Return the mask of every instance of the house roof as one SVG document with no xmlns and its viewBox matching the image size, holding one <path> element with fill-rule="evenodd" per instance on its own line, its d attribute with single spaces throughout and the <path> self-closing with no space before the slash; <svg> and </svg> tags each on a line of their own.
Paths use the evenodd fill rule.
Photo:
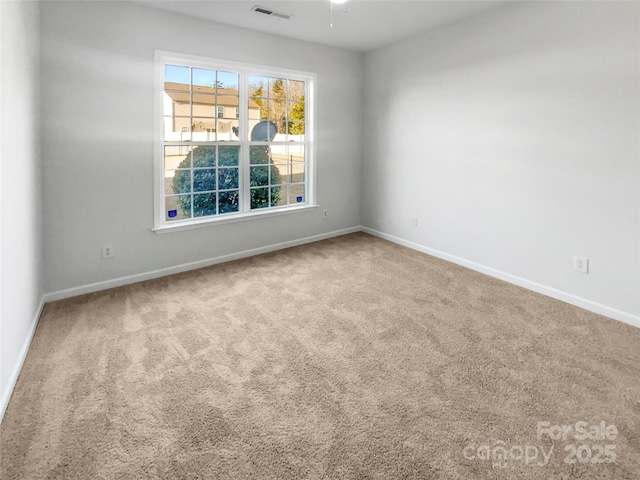
<svg viewBox="0 0 640 480">
<path fill-rule="evenodd" d="M 193 95 L 193 103 L 204 105 L 215 105 L 233 107 L 239 107 L 239 102 L 238 92 L 236 89 L 222 88 L 217 88 L 192 85 L 192 92 L 189 91 L 190 85 L 186 84 L 171 82 L 165 82 L 165 92 L 175 103 L 186 104 L 190 102 L 191 92 Z M 255 103 L 252 99 L 249 99 L 249 108 L 258 109 L 259 105 Z"/>
</svg>

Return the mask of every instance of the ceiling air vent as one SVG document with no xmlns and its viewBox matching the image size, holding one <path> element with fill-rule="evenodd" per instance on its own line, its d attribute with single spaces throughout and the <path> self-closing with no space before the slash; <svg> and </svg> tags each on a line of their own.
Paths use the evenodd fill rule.
<svg viewBox="0 0 640 480">
<path fill-rule="evenodd" d="M 263 7 L 256 5 L 255 5 L 251 10 L 262 14 L 280 18 L 287 20 L 289 20 L 291 16 L 290 14 L 282 13 L 284 12 L 279 12 Z"/>
</svg>

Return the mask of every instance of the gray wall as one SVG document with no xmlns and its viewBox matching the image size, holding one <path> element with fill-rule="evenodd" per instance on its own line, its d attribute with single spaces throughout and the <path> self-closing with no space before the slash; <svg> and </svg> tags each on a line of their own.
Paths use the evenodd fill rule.
<svg viewBox="0 0 640 480">
<path fill-rule="evenodd" d="M 639 2 L 518 2 L 474 18 L 402 42 L 365 55 L 365 123 L 363 169 L 363 225 L 423 249 L 579 304 L 609 312 L 636 324 L 640 313 L 640 189 L 639 15 Z M 589 276 L 572 271 L 573 255 L 591 258 Z M 411 217 L 418 217 L 418 227 L 413 227 Z"/>
<path fill-rule="evenodd" d="M 45 2 L 42 6 L 42 97 L 44 184 L 45 290 L 52 293 L 118 278 L 135 275 L 357 226 L 360 222 L 360 142 L 362 55 L 172 14 L 135 4 L 96 1 L 92 2 Z M 153 55 L 155 49 L 317 72 L 317 202 L 329 211 L 330 219 L 323 220 L 320 209 L 269 218 L 159 235 L 153 234 Z M 106 261 L 101 258 L 101 244 L 112 243 L 116 257 Z"/>
<path fill-rule="evenodd" d="M 0 128 L 1 142 L 0 256 L 0 419 L 3 414 L 26 353 L 41 309 L 43 298 L 42 248 L 41 181 L 39 130 L 39 8 L 36 2 L 0 1 L 1 38 L 0 43 L 2 65 L 0 98 L 2 103 Z"/>
<path fill-rule="evenodd" d="M 2 73 L 1 277 L 0 410 L 4 410 L 34 329 L 44 296 L 145 273 L 362 225 L 402 242 L 553 294 L 637 322 L 640 311 L 640 109 L 638 40 L 640 15 L 638 2 L 520 2 L 364 55 L 312 45 L 118 2 L 0 2 Z M 320 210 L 162 235 L 153 234 L 153 53 L 154 48 L 313 71 L 318 73 L 318 202 L 331 216 L 323 221 Z M 591 258 L 590 275 L 572 272 L 573 254 Z M 115 246 L 115 259 L 101 260 L 101 245 L 107 241 Z"/>
</svg>

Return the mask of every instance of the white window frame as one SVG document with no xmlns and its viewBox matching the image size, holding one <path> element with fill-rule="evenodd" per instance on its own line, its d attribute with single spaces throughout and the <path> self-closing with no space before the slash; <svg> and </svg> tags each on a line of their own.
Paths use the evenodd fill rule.
<svg viewBox="0 0 640 480">
<path fill-rule="evenodd" d="M 262 65 L 250 64 L 220 59 L 155 50 L 154 125 L 154 224 L 153 231 L 160 233 L 210 226 L 286 214 L 292 214 L 317 207 L 316 198 L 315 133 L 315 104 L 316 74 L 302 71 Z M 165 219 L 164 160 L 164 136 L 163 125 L 164 107 L 163 103 L 164 87 L 164 64 L 216 70 L 227 70 L 239 73 L 239 105 L 240 111 L 239 128 L 242 133 L 239 141 L 211 142 L 211 145 L 240 145 L 240 212 L 180 220 L 170 222 Z M 249 124 L 248 114 L 245 108 L 248 104 L 248 78 L 253 75 L 306 81 L 305 99 L 305 203 L 250 210 L 250 188 L 248 169 L 250 144 L 247 133 Z M 269 144 L 285 144 L 288 142 L 269 142 Z M 202 142 L 193 142 L 194 147 Z"/>
</svg>

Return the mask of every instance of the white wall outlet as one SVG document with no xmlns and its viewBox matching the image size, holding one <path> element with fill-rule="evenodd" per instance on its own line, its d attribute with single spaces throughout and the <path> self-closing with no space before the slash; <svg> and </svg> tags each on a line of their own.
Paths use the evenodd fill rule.
<svg viewBox="0 0 640 480">
<path fill-rule="evenodd" d="M 575 256 L 574 257 L 574 270 L 581 273 L 588 274 L 588 271 L 589 259 L 585 257 Z"/>
<path fill-rule="evenodd" d="M 328 211 L 327 209 L 323 209 L 322 213 L 322 217 L 323 219 L 327 219 L 329 215 L 328 216 Z"/>
<path fill-rule="evenodd" d="M 113 258 L 114 255 L 113 246 L 109 244 L 102 246 L 102 258 L 104 259 L 108 259 Z"/>
<path fill-rule="evenodd" d="M 418 225 L 418 217 L 412 217 L 412 225 L 413 227 L 417 227 Z"/>
</svg>

